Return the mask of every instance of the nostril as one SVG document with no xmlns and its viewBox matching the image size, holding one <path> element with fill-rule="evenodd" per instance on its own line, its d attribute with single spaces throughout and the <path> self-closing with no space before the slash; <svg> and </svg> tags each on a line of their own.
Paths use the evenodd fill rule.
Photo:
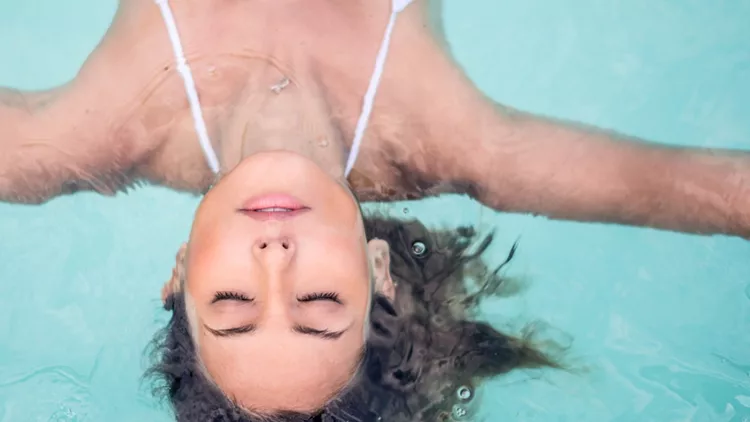
<svg viewBox="0 0 750 422">
<path fill-rule="evenodd" d="M 285 242 L 282 242 L 282 246 L 283 248 L 288 250 L 289 248 L 289 243 L 287 241 L 283 241 Z"/>
<path fill-rule="evenodd" d="M 268 245 L 268 244 L 264 242 L 260 244 L 260 249 L 266 249 Z"/>
</svg>

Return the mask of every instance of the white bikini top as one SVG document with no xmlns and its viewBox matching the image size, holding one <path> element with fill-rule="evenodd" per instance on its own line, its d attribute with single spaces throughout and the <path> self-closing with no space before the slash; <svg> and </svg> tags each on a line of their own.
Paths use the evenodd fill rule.
<svg viewBox="0 0 750 422">
<path fill-rule="evenodd" d="M 185 58 L 178 30 L 168 0 L 154 0 L 159 7 L 166 26 L 176 59 L 177 70 L 182 77 L 194 122 L 195 129 L 201 146 L 210 169 L 218 175 L 220 168 L 219 162 L 208 135 L 193 76 Z M 357 123 L 351 149 L 347 161 L 345 169 L 345 176 L 349 175 L 356 161 L 364 134 L 373 108 L 374 101 L 383 73 L 392 34 L 398 14 L 404 10 L 414 0 L 391 0 L 392 10 L 376 60 L 374 70 L 370 80 L 369 85 L 363 100 L 363 107 Z"/>
</svg>

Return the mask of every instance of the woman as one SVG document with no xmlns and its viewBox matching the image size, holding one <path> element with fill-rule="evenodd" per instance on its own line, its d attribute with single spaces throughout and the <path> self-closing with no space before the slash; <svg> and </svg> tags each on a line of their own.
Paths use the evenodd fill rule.
<svg viewBox="0 0 750 422">
<path fill-rule="evenodd" d="M 722 233 L 750 238 L 750 157 L 746 152 L 663 146 L 537 117 L 496 105 L 483 96 L 445 53 L 429 28 L 427 0 L 416 0 L 399 15 L 381 85 L 359 159 L 349 180 L 361 200 L 418 198 L 441 193 L 464 193 L 497 210 L 534 213 L 554 218 L 639 225 L 704 234 Z M 339 163 L 351 145 L 373 61 L 389 15 L 389 2 L 320 0 L 272 2 L 173 0 L 171 4 L 205 117 L 206 132 L 222 172 L 230 171 L 247 155 L 259 149 L 301 148 Z M 137 183 L 150 182 L 192 192 L 205 192 L 215 179 L 198 146 L 190 110 L 159 7 L 151 1 L 122 2 L 110 30 L 73 81 L 63 87 L 41 92 L 0 91 L 0 201 L 40 203 L 59 195 L 87 189 L 110 195 Z"/>
<path fill-rule="evenodd" d="M 257 420 L 275 415 L 303 418 L 323 412 L 339 420 L 434 420 L 450 406 L 442 400 L 459 385 L 519 366 L 550 365 L 551 361 L 531 348 L 468 318 L 462 304 L 448 301 L 465 293 L 459 290 L 461 259 L 445 260 L 446 268 L 428 262 L 412 279 L 412 273 L 390 277 L 388 257 L 407 259 L 405 246 L 389 232 L 369 236 L 352 189 L 365 200 L 413 198 L 444 192 L 466 193 L 498 210 L 533 212 L 559 218 L 626 223 L 703 233 L 750 234 L 748 186 L 750 159 L 746 153 L 673 148 L 613 138 L 604 133 L 551 122 L 493 105 L 468 81 L 427 29 L 426 3 L 417 1 L 400 14 L 368 134 L 353 174 L 346 180 L 344 163 L 375 53 L 389 14 L 385 2 L 317 0 L 304 2 L 174 1 L 172 5 L 193 74 L 221 177 L 216 181 L 200 150 L 159 7 L 146 0 L 123 3 L 109 32 L 72 83 L 43 93 L 6 92 L 0 118 L 4 130 L 0 144 L 0 200 L 35 203 L 84 188 L 110 194 L 142 180 L 194 192 L 207 192 L 197 212 L 189 242 L 178 265 L 181 292 L 168 294 L 175 312 L 158 365 L 180 420 Z"/>
<path fill-rule="evenodd" d="M 202 344 L 210 348 L 218 346 L 195 340 L 194 324 L 201 314 L 200 307 L 188 292 L 192 282 L 180 269 L 167 287 L 165 307 L 172 311 L 172 317 L 164 331 L 155 339 L 153 351 L 156 363 L 148 374 L 157 382 L 157 392 L 170 402 L 178 421 L 384 421 L 401 422 L 471 420 L 478 401 L 475 392 L 481 381 L 517 368 L 560 367 L 550 357 L 534 348 L 529 335 L 524 338 L 513 338 L 497 331 L 488 324 L 474 320 L 474 311 L 482 299 L 507 292 L 505 282 L 498 274 L 500 268 L 490 272 L 480 259 L 491 240 L 490 236 L 480 240 L 470 227 L 452 232 L 430 232 L 418 222 L 404 223 L 379 217 L 365 220 L 366 236 L 383 247 L 391 246 L 390 253 L 376 256 L 373 266 L 376 292 L 370 296 L 360 293 L 371 302 L 364 326 L 356 325 L 358 332 L 367 332 L 363 349 L 357 348 L 355 353 L 342 354 L 332 346 L 323 362 L 306 353 L 316 345 L 289 344 L 283 335 L 259 344 L 272 349 L 279 356 L 262 355 L 249 344 L 217 375 L 213 354 L 201 349 Z M 230 391 L 228 398 L 221 390 L 244 375 L 256 381 L 243 390 Z M 470 295 L 465 287 L 468 280 L 474 280 L 475 293 Z M 337 292 L 352 290 L 346 283 L 339 283 Z M 244 347 L 238 344 L 224 346 L 228 349 Z M 335 379 L 342 373 L 354 378 Z M 327 346 L 331 342 L 317 341 Z"/>
<path fill-rule="evenodd" d="M 205 194 L 177 273 L 184 274 L 181 293 L 172 296 L 176 320 L 161 365 L 180 420 L 251 420 L 265 415 L 312 416 L 322 410 L 340 420 L 410 420 L 416 415 L 432 421 L 429 404 L 440 404 L 441 385 L 456 375 L 483 378 L 517 366 L 550 364 L 547 358 L 451 309 L 454 320 L 445 332 L 429 331 L 435 315 L 407 301 L 396 308 L 413 322 L 405 333 L 383 321 L 392 314 L 383 300 L 392 291 L 387 258 L 392 255 L 387 243 L 367 236 L 365 223 L 346 177 L 344 164 L 376 48 L 388 18 L 387 3 L 324 0 L 273 2 L 212 2 L 185 0 L 172 3 L 195 80 L 221 177 L 217 181 L 202 155 L 180 81 L 172 62 L 172 51 L 159 8 L 146 0 L 123 3 L 108 34 L 71 84 L 43 93 L 6 93 L 0 120 L 6 131 L 0 144 L 0 199 L 33 203 L 85 188 L 110 193 L 142 180 Z M 704 233 L 748 234 L 748 155 L 739 152 L 680 149 L 615 139 L 601 132 L 561 125 L 495 106 L 476 90 L 444 52 L 428 30 L 425 3 L 417 1 L 398 17 L 390 56 L 358 165 L 348 180 L 362 200 L 413 198 L 444 192 L 466 193 L 496 209 L 539 213 L 558 218 L 628 223 Z M 444 286 L 451 267 L 422 275 L 423 286 Z M 451 341 L 469 354 L 484 350 L 487 358 L 461 362 L 450 348 Z M 404 343 L 377 345 L 388 332 L 404 336 Z M 458 365 L 454 368 L 429 367 L 433 358 Z M 412 296 L 423 299 L 427 293 L 417 279 Z M 411 356 L 403 368 L 394 359 Z M 349 414 L 355 410 L 376 414 Z"/>
</svg>

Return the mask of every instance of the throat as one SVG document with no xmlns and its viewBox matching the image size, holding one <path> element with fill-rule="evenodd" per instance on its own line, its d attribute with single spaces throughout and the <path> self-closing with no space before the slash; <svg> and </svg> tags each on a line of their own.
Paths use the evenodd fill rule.
<svg viewBox="0 0 750 422">
<path fill-rule="evenodd" d="M 348 154 L 349 146 L 343 139 L 340 128 L 334 123 L 323 95 L 315 89 L 303 88 L 283 75 L 279 75 L 276 82 L 261 86 L 244 95 L 234 108 L 223 129 L 220 158 L 222 171 L 229 171 L 245 158 L 256 153 L 282 150 L 296 153 L 304 156 L 316 163 L 325 171 L 338 180 L 344 180 L 345 162 Z"/>
</svg>

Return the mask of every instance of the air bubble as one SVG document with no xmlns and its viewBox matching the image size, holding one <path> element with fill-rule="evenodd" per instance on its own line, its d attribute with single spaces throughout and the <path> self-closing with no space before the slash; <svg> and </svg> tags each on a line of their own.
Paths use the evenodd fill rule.
<svg viewBox="0 0 750 422">
<path fill-rule="evenodd" d="M 427 252 L 427 248 L 425 244 L 424 243 L 419 241 L 415 241 L 412 245 L 411 247 L 412 253 L 416 256 L 422 256 Z"/>
<path fill-rule="evenodd" d="M 463 407 L 459 405 L 454 405 L 452 409 L 452 415 L 455 420 L 462 420 L 468 415 L 468 411 Z"/>
<path fill-rule="evenodd" d="M 68 408 L 62 408 L 53 414 L 52 414 L 48 420 L 48 422 L 76 422 L 79 420 L 76 413 L 72 409 Z"/>
<path fill-rule="evenodd" d="M 472 390 L 467 386 L 461 386 L 457 389 L 456 394 L 459 399 L 463 401 L 470 401 L 473 395 Z"/>
</svg>

